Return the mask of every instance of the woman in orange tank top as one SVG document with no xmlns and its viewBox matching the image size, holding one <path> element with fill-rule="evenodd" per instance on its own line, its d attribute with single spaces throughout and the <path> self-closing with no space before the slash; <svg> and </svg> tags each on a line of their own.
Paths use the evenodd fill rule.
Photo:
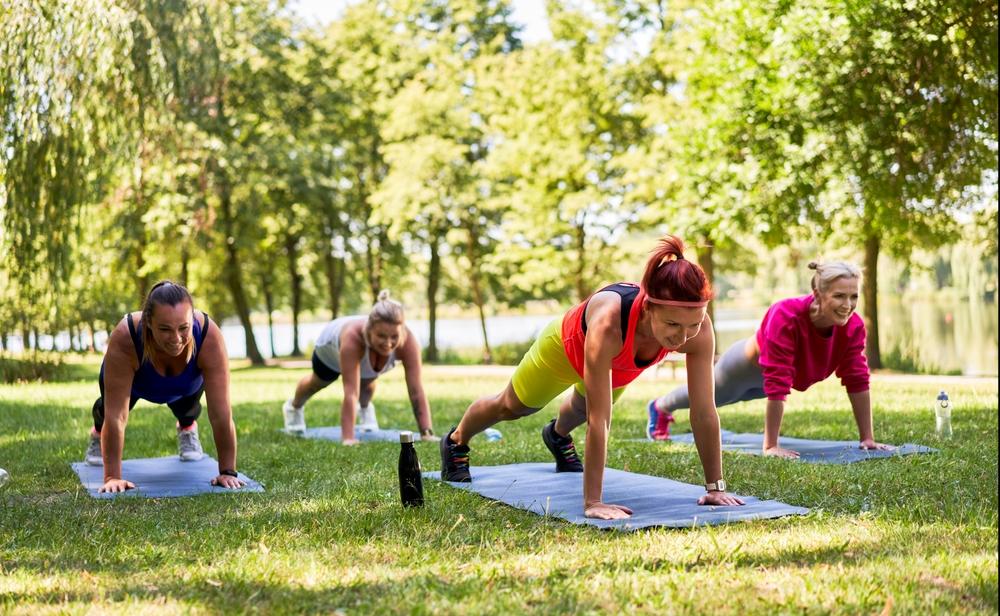
<svg viewBox="0 0 1000 616">
<path fill-rule="evenodd" d="M 707 493 L 697 501 L 704 505 L 742 505 L 743 501 L 727 493 L 723 482 L 719 422 L 713 395 L 714 334 L 705 309 L 712 293 L 704 273 L 698 265 L 684 259 L 681 239 L 667 235 L 648 260 L 641 285 L 619 283 L 602 289 L 545 328 L 518 366 L 510 382 L 502 393 L 477 400 L 468 408 L 458 426 L 441 439 L 442 478 L 448 481 L 471 482 L 468 444 L 471 438 L 499 421 L 511 421 L 536 412 L 570 386 L 574 390 L 561 404 L 558 417 L 543 428 L 541 437 L 556 459 L 556 472 L 584 472 L 584 512 L 587 517 L 603 519 L 628 518 L 632 512 L 626 507 L 601 501 L 613 402 L 644 369 L 655 364 L 670 350 L 685 353 L 691 402 L 691 423 L 705 476 Z M 587 423 L 586 453 L 581 464 L 570 435 L 572 429 Z"/>
</svg>

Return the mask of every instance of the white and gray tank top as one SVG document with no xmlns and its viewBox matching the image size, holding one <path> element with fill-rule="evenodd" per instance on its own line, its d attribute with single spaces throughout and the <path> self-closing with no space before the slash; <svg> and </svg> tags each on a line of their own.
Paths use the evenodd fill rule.
<svg viewBox="0 0 1000 616">
<path fill-rule="evenodd" d="M 341 333 L 346 325 L 355 322 L 366 322 L 368 317 L 363 315 L 341 317 L 330 322 L 322 331 L 315 344 L 314 352 L 321 362 L 338 373 L 342 373 L 340 357 L 340 343 Z M 395 366 L 396 360 L 395 350 L 391 352 L 384 366 L 380 371 L 376 371 L 371 364 L 371 351 L 366 339 L 364 352 L 360 365 L 360 379 L 374 379 L 390 370 Z"/>
</svg>

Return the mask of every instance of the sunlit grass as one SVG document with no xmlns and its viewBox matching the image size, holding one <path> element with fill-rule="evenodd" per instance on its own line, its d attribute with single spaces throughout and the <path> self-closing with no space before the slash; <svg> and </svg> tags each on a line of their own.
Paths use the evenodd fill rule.
<svg viewBox="0 0 1000 616">
<path fill-rule="evenodd" d="M 838 466 L 804 464 L 726 453 L 726 476 L 735 491 L 813 508 L 808 516 L 689 530 L 652 530 L 634 533 L 604 532 L 526 513 L 433 482 L 426 485 L 427 507 L 413 511 L 399 507 L 395 470 L 397 445 L 379 442 L 349 449 L 329 442 L 296 440 L 282 435 L 279 407 L 305 370 L 251 369 L 233 372 L 233 400 L 240 442 L 240 469 L 263 483 L 268 492 L 180 499 L 97 501 L 86 495 L 69 467 L 84 451 L 96 381 L 0 386 L 0 464 L 13 479 L 0 496 L 0 605 L 6 612 L 29 613 L 323 612 L 368 613 L 879 613 L 889 605 L 894 613 L 997 613 L 997 383 L 990 379 L 946 385 L 955 404 L 953 442 L 936 441 L 931 406 L 940 383 L 874 380 L 877 438 L 941 447 L 941 454 Z M 627 441 L 642 435 L 645 401 L 671 387 L 673 382 L 641 380 L 634 384 L 616 410 L 608 466 L 701 483 L 701 470 L 693 447 Z M 800 437 L 849 439 L 857 437 L 845 394 L 834 381 L 791 396 L 783 432 Z M 439 433 L 455 422 L 473 398 L 500 390 L 504 375 L 429 369 L 425 380 Z M 547 460 L 538 430 L 555 412 L 549 408 L 532 417 L 498 426 L 505 436 L 501 442 L 472 441 L 474 465 Z M 170 411 L 142 403 L 129 420 L 126 457 L 150 457 L 175 453 Z M 413 426 L 400 369 L 381 380 L 375 402 L 383 426 Z M 764 404 L 756 402 L 721 409 L 724 428 L 736 431 L 760 431 Z M 306 408 L 310 425 L 336 425 L 339 415 L 340 388 L 331 388 Z M 425 468 L 439 467 L 434 444 L 416 444 Z M 214 453 L 209 424 L 200 423 L 207 451 Z M 687 414 L 678 413 L 678 430 L 687 430 Z"/>
</svg>

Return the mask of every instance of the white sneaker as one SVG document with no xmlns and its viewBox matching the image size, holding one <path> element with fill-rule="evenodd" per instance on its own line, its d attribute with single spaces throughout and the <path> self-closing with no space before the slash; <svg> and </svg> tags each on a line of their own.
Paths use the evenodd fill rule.
<svg viewBox="0 0 1000 616">
<path fill-rule="evenodd" d="M 359 408 L 356 418 L 356 423 L 361 430 L 367 432 L 380 430 L 375 413 L 374 405 L 370 402 L 367 406 Z"/>
<path fill-rule="evenodd" d="M 87 465 L 94 466 L 103 466 L 103 459 L 101 447 L 101 439 L 100 435 L 95 435 L 91 432 L 90 434 L 88 447 L 86 451 L 84 461 Z"/>
<path fill-rule="evenodd" d="M 177 433 L 179 457 L 181 461 L 200 461 L 204 456 L 204 454 L 198 433 L 197 428 L 193 427 L 192 429 L 178 429 Z"/>
<path fill-rule="evenodd" d="M 290 399 L 284 403 L 282 408 L 284 420 L 284 427 L 286 432 L 299 435 L 304 434 L 306 430 L 306 426 L 304 418 L 304 407 L 295 407 Z"/>
</svg>

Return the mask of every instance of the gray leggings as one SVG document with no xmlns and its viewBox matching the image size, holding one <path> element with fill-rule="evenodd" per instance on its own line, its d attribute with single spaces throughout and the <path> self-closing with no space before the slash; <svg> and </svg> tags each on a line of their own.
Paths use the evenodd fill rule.
<svg viewBox="0 0 1000 616">
<path fill-rule="evenodd" d="M 721 357 L 714 367 L 716 407 L 720 407 L 737 402 L 765 398 L 762 374 L 758 362 L 746 358 L 745 347 L 747 338 L 734 343 Z M 681 386 L 656 400 L 656 406 L 661 409 L 677 410 L 689 408 L 690 404 L 687 386 Z"/>
</svg>

